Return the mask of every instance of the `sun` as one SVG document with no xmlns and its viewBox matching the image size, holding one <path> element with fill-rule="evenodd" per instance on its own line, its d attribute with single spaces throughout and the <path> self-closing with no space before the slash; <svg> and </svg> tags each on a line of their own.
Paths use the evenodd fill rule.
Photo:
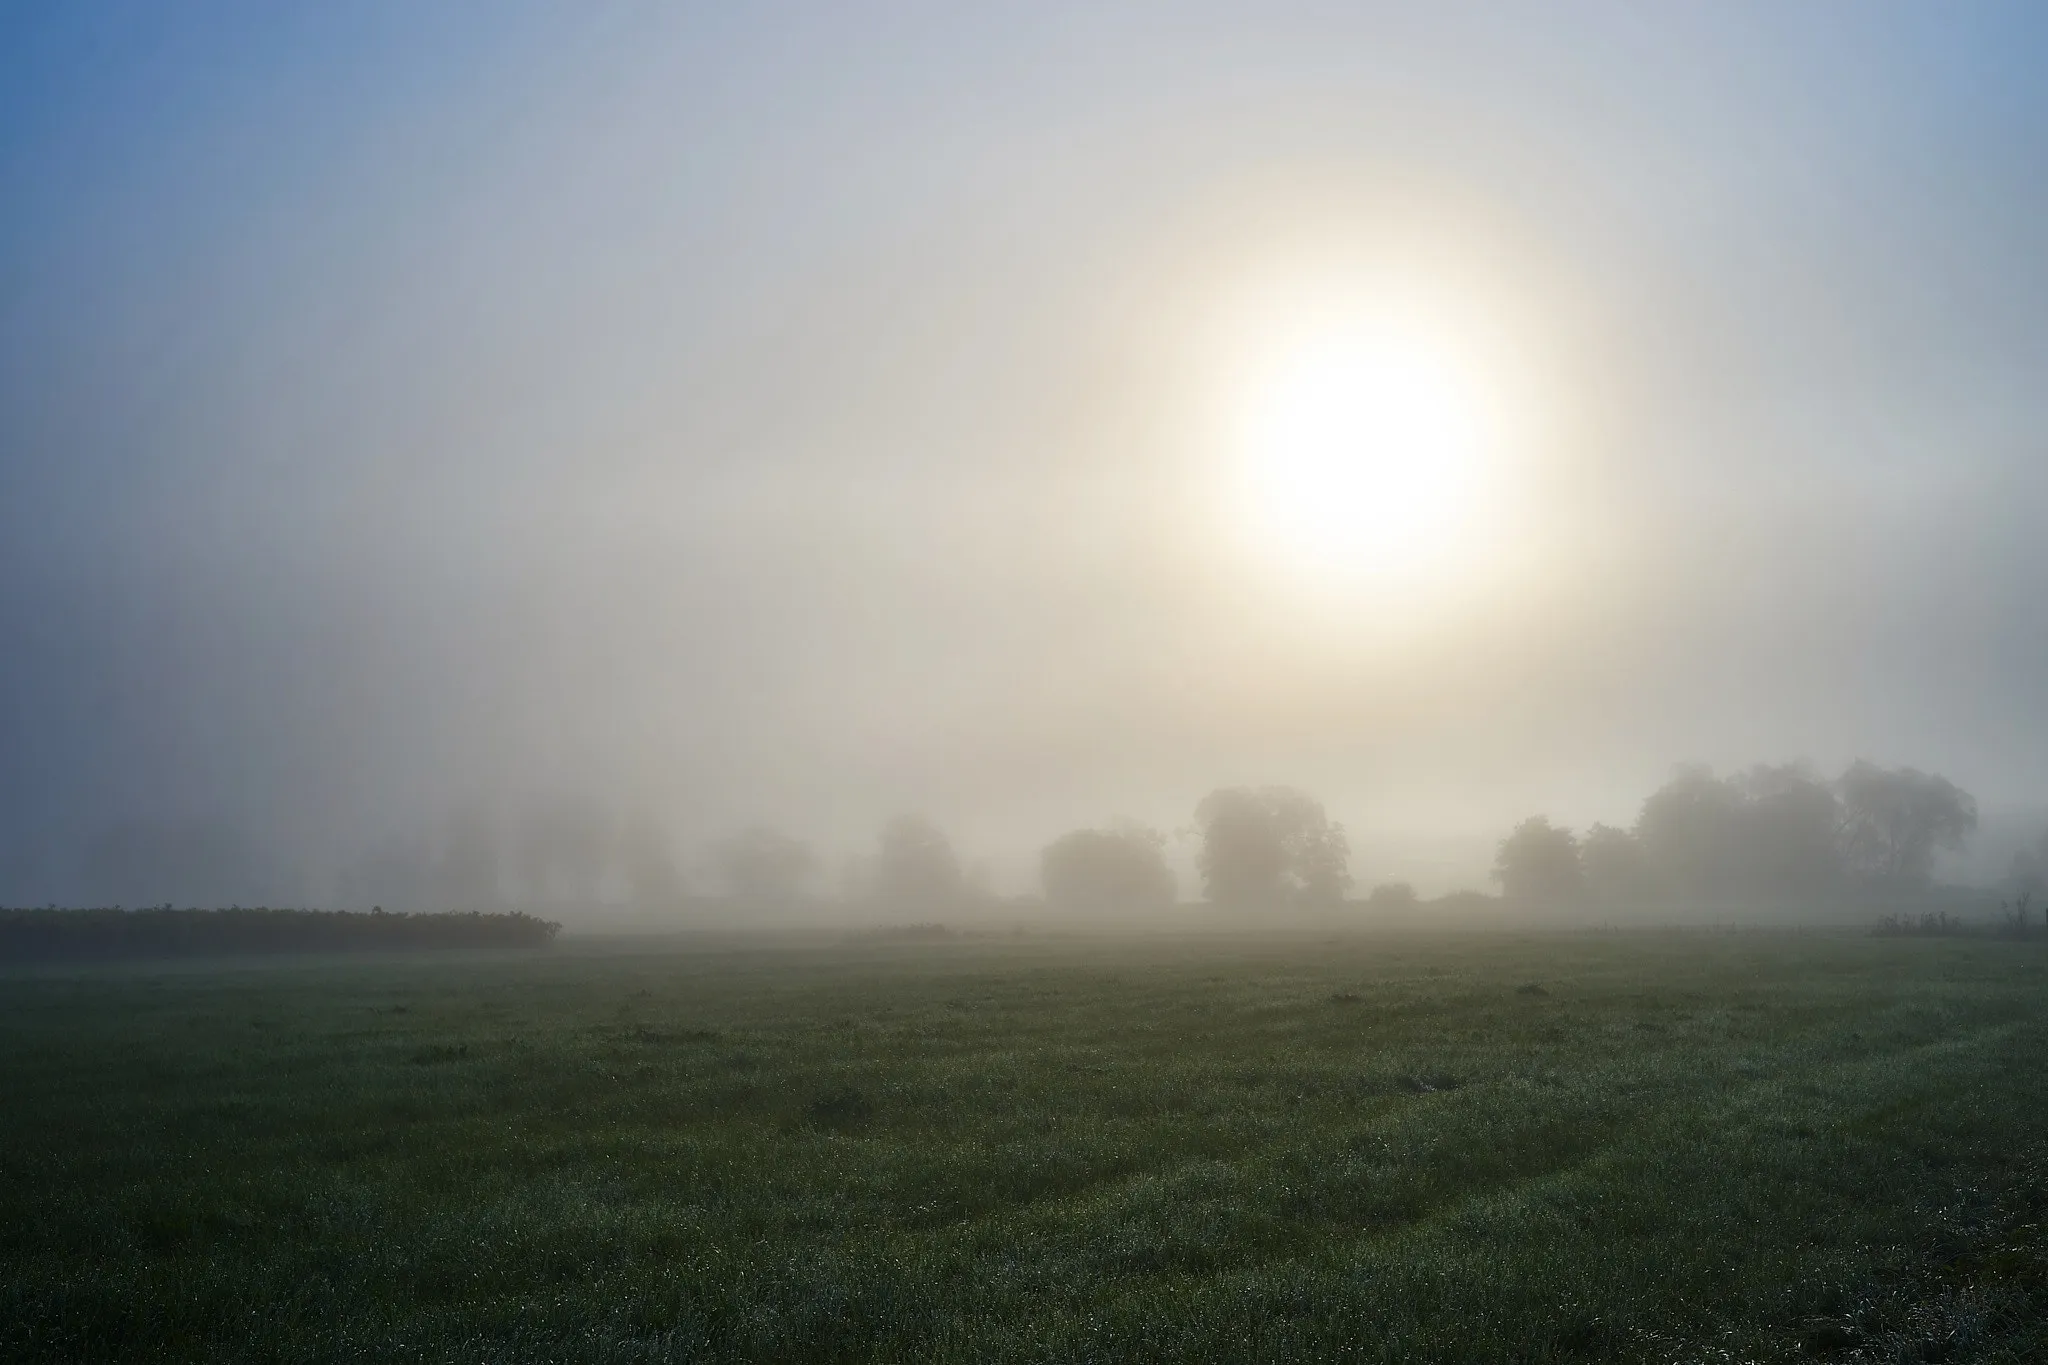
<svg viewBox="0 0 2048 1365">
<path fill-rule="evenodd" d="M 1235 415 L 1234 452 L 1241 509 L 1258 541 L 1299 564 L 1329 575 L 1413 578 L 1471 552 L 1476 521 L 1500 443 L 1492 404 L 1475 366 L 1429 329 L 1401 319 L 1363 316 L 1315 322 L 1271 344 L 1244 378 Z"/>
</svg>

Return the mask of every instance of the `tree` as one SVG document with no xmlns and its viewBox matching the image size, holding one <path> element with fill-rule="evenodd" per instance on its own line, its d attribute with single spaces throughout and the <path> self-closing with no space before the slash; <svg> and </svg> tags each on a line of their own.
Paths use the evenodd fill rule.
<svg viewBox="0 0 2048 1365">
<path fill-rule="evenodd" d="M 1654 889 L 1647 860 L 1635 835 L 1626 830 L 1596 822 L 1580 840 L 1578 851 L 1582 879 L 1589 897 L 1607 905 L 1639 903 L 1654 896 Z"/>
<path fill-rule="evenodd" d="M 1105 828 L 1073 830 L 1046 846 L 1040 858 L 1041 881 L 1048 903 L 1062 909 L 1096 912 L 1172 905 L 1176 895 L 1175 881 L 1163 858 L 1164 835 L 1135 822 L 1121 822 Z"/>
<path fill-rule="evenodd" d="M 905 814 L 892 819 L 882 832 L 872 879 L 876 896 L 889 904 L 917 910 L 939 910 L 958 906 L 966 897 L 966 884 L 958 859 L 947 836 L 926 818 Z"/>
<path fill-rule="evenodd" d="M 728 837 L 712 848 L 709 861 L 721 885 L 734 900 L 758 904 L 787 904 L 800 898 L 819 865 L 813 850 L 800 840 L 766 826 L 755 826 Z"/>
<path fill-rule="evenodd" d="M 1225 788 L 1210 793 L 1195 809 L 1202 837 L 1199 867 L 1208 900 L 1232 906 L 1271 906 L 1287 901 L 1324 905 L 1338 903 L 1349 883 L 1348 844 L 1342 826 L 1329 820 L 1321 804 L 1295 788 Z"/>
<path fill-rule="evenodd" d="M 1842 821 L 1841 804 L 1833 788 L 1802 762 L 1779 765 L 1754 765 L 1731 783 L 1742 799 L 1737 856 L 1740 861 L 1732 879 L 1741 887 L 1764 898 L 1802 899 L 1835 893 L 1843 880 L 1844 862 L 1840 836 Z"/>
<path fill-rule="evenodd" d="M 1925 887 L 1931 880 L 1933 858 L 1938 851 L 1960 851 L 1978 824 L 1976 800 L 1943 777 L 1907 768 L 1886 770 L 1860 759 L 1844 772 L 1837 785 L 1842 809 L 1842 845 L 1848 870 L 1873 882 L 1892 886 Z"/>
<path fill-rule="evenodd" d="M 1558 904 L 1576 899 L 1585 891 L 1577 840 L 1568 828 L 1553 826 L 1546 816 L 1536 815 L 1524 820 L 1499 846 L 1493 876 L 1503 884 L 1503 896 L 1511 901 L 1535 904 Z"/>
<path fill-rule="evenodd" d="M 1673 897 L 1714 901 L 1734 899 L 1741 893 L 1746 867 L 1744 853 L 1745 799 L 1736 786 L 1716 778 L 1711 769 L 1697 764 L 1681 767 L 1669 782 L 1645 800 L 1637 821 L 1635 835 L 1649 874 L 1661 893 Z"/>
</svg>

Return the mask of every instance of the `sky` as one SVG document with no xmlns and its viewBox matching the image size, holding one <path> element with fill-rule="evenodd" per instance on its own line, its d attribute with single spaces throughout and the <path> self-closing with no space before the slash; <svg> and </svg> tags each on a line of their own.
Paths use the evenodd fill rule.
<svg viewBox="0 0 2048 1365">
<path fill-rule="evenodd" d="M 1127 814 L 1171 831 L 1217 785 L 1298 784 L 1350 828 L 1358 879 L 1481 886 L 1493 841 L 1524 814 L 1624 824 L 1675 763 L 1870 759 L 1940 771 L 1979 796 L 1987 818 L 1969 869 L 1993 868 L 2048 817 L 2048 152 L 2048 19 L 2033 5 L 1113 5 L 81 4 L 0 6 L 0 904 L 102 899 L 348 903 L 378 895 L 378 869 L 480 821 L 504 829 L 571 810 L 659 836 L 686 865 L 708 840 L 766 821 L 848 857 L 894 812 L 930 814 L 1001 890 L 1026 886 L 1038 847 L 1063 830 Z M 1400 426 L 1350 464 L 1294 440 L 1321 340 L 1370 334 Z M 1465 436 L 1477 453 L 1455 486 L 1426 477 Z"/>
</svg>

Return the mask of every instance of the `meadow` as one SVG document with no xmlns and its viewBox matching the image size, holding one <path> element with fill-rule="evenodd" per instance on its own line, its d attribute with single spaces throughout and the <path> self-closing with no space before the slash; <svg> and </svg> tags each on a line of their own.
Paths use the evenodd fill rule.
<svg viewBox="0 0 2048 1365">
<path fill-rule="evenodd" d="M 1315 1360 L 1430 1361 L 2041 1360 L 2048 1349 L 2048 943 L 1858 934 L 1565 933 L 1073 939 L 1039 936 L 564 942 L 546 951 L 22 969 L 0 975 L 0 1358 L 27 1361 Z"/>
</svg>

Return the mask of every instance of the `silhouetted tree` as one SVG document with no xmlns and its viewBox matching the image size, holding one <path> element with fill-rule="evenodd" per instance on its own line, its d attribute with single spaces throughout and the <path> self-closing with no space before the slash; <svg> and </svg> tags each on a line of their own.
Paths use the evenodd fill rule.
<svg viewBox="0 0 2048 1365">
<path fill-rule="evenodd" d="M 1203 840 L 1198 864 L 1208 900 L 1232 906 L 1269 906 L 1288 901 L 1307 904 L 1336 904 L 1349 884 L 1348 843 L 1342 826 L 1329 820 L 1321 804 L 1295 788 L 1277 787 L 1218 789 L 1204 798 L 1195 811 Z"/>
<path fill-rule="evenodd" d="M 1924 888 L 1930 879 L 1935 852 L 1960 846 L 1977 821 L 1974 800 L 1944 779 L 1907 769 L 1885 770 L 1860 760 L 1832 784 L 1821 779 L 1805 764 L 1757 765 L 1729 779 L 1718 779 L 1705 767 L 1685 767 L 1645 802 L 1634 833 L 1648 882 L 1662 897 L 1710 902 L 1809 902 L 1842 894 L 1853 884 Z"/>
<path fill-rule="evenodd" d="M 1669 782 L 1645 800 L 1634 831 L 1649 871 L 1662 895 L 1707 900 L 1730 900 L 1739 897 L 1746 867 L 1744 852 L 1744 797 L 1733 785 L 1716 778 L 1708 767 L 1692 765 L 1680 768 Z"/>
<path fill-rule="evenodd" d="M 1156 908 L 1173 904 L 1176 894 L 1175 879 L 1163 860 L 1164 835 L 1135 822 L 1121 822 L 1104 828 L 1074 830 L 1043 848 L 1040 860 L 1041 881 L 1048 904 L 1058 908 L 1096 913 L 1128 909 Z"/>
<path fill-rule="evenodd" d="M 1844 855 L 1840 838 L 1842 806 L 1833 788 L 1800 762 L 1781 765 L 1755 765 L 1732 783 L 1742 800 L 1737 857 L 1741 864 L 1730 877 L 1739 887 L 1761 897 L 1810 898 L 1838 891 L 1844 876 Z"/>
<path fill-rule="evenodd" d="M 1960 851 L 1979 820 L 1975 799 L 1946 779 L 1909 768 L 1885 770 L 1860 759 L 1844 773 L 1838 784 L 1843 815 L 1842 834 L 1846 865 L 1854 874 L 1886 885 L 1922 888 L 1930 882 L 1934 855 L 1941 850 Z"/>
<path fill-rule="evenodd" d="M 710 859 L 716 876 L 729 895 L 741 901 L 777 904 L 791 903 L 802 895 L 818 869 L 818 859 L 810 847 L 798 839 L 765 826 L 756 826 L 727 838 L 713 848 Z"/>
<path fill-rule="evenodd" d="M 883 830 L 872 875 L 874 894 L 886 904 L 922 911 L 941 910 L 959 905 L 966 898 L 966 886 L 960 864 L 948 837 L 928 820 L 911 814 L 894 818 Z"/>
<path fill-rule="evenodd" d="M 1492 876 L 1502 883 L 1504 897 L 1511 901 L 1540 904 L 1568 903 L 1579 898 L 1585 890 L 1579 856 L 1578 841 L 1568 828 L 1553 826 L 1546 816 L 1537 815 L 1524 820 L 1499 846 Z"/>
<path fill-rule="evenodd" d="M 1637 904 L 1653 898 L 1655 891 L 1648 864 L 1638 839 L 1630 832 L 1610 825 L 1595 823 L 1580 840 L 1578 848 L 1582 879 L 1589 897 L 1606 905 L 1624 905 Z"/>
<path fill-rule="evenodd" d="M 1719 780 L 1706 767 L 1686 766 L 1645 802 L 1635 830 L 1646 887 L 1668 898 L 1714 902 L 1806 899 L 1835 893 L 1844 881 L 1840 802 L 1833 788 L 1800 762 L 1780 765 L 1757 765 L 1733 777 Z"/>
</svg>

